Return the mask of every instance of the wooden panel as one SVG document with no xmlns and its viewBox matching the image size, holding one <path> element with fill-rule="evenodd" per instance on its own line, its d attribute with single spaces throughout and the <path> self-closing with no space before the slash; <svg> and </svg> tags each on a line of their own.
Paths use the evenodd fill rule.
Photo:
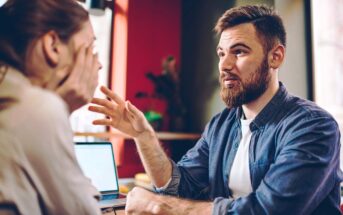
<svg viewBox="0 0 343 215">
<path fill-rule="evenodd" d="M 199 139 L 201 135 L 196 133 L 181 133 L 163 132 L 156 132 L 158 139 L 163 141 L 174 140 L 195 140 Z M 124 134 L 117 131 L 113 131 L 113 132 L 91 133 L 93 132 L 75 132 L 74 135 L 77 136 L 88 136 L 100 138 L 105 139 L 117 138 L 132 139 L 132 138 Z"/>
</svg>

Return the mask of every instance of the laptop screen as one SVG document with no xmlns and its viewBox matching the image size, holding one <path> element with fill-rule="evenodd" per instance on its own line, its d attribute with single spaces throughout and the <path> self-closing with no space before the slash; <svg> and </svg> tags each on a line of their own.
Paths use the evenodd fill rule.
<svg viewBox="0 0 343 215">
<path fill-rule="evenodd" d="M 75 146 L 76 156 L 79 163 L 85 175 L 91 179 L 92 183 L 100 192 L 113 191 L 118 191 L 118 184 L 117 175 L 114 157 L 113 153 L 112 144 L 108 142 L 108 143 L 97 143 L 76 143 Z"/>
</svg>

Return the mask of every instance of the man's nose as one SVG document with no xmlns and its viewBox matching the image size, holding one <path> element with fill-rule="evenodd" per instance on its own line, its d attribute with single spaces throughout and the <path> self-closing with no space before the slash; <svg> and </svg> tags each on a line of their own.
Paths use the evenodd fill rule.
<svg viewBox="0 0 343 215">
<path fill-rule="evenodd" d="M 219 70 L 222 71 L 230 71 L 234 68 L 235 62 L 236 61 L 234 56 L 230 55 L 225 55 L 227 56 L 223 56 L 219 62 Z"/>
</svg>

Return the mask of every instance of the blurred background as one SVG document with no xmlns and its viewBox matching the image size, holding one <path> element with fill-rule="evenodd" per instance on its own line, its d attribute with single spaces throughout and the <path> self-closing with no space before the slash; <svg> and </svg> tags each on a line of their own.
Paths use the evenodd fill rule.
<svg viewBox="0 0 343 215">
<path fill-rule="evenodd" d="M 314 101 L 334 115 L 342 128 L 343 120 L 343 54 L 343 34 L 343 0 L 172 0 L 86 0 L 82 3 L 90 12 L 92 21 L 97 37 L 97 47 L 103 67 L 100 76 L 100 83 L 109 87 L 125 99 L 129 100 L 141 110 L 160 134 L 162 144 L 172 159 L 177 160 L 193 145 L 211 117 L 225 108 L 219 96 L 219 88 L 216 49 L 218 38 L 213 31 L 216 21 L 223 12 L 234 6 L 248 4 L 264 4 L 274 7 L 282 17 L 287 33 L 286 59 L 279 73 L 280 79 L 292 94 Z M 132 140 L 119 135 L 112 135 L 114 131 L 104 127 L 91 126 L 92 119 L 102 117 L 92 114 L 83 108 L 73 113 L 70 119 L 75 132 L 82 132 L 74 138 L 79 141 L 110 140 L 114 145 L 120 177 L 130 177 L 143 170 Z M 89 131 L 94 135 L 85 135 Z M 0 0 L 0 4 L 6 1 Z M 97 91 L 96 96 L 100 96 Z"/>
</svg>

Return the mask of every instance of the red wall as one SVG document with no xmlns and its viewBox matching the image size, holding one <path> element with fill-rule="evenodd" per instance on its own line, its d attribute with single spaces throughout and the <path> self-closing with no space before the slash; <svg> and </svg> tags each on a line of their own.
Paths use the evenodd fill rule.
<svg viewBox="0 0 343 215">
<path fill-rule="evenodd" d="M 135 94 L 139 91 L 142 91 L 151 93 L 153 90 L 153 84 L 145 77 L 145 73 L 150 71 L 156 74 L 161 74 L 162 69 L 161 64 L 163 58 L 173 54 L 180 66 L 181 24 L 181 0 L 129 0 L 128 21 L 128 40 L 126 98 L 136 105 L 139 109 L 144 110 L 148 109 L 150 105 L 148 100 L 135 98 Z M 124 146 L 124 157 L 122 165 L 118 167 L 119 177 L 132 177 L 135 173 L 144 171 L 138 156 L 134 143 L 127 140 Z M 166 105 L 164 101 L 158 100 L 154 100 L 154 109 L 160 112 L 164 113 L 166 109 Z M 114 32 L 115 34 L 121 32 Z"/>
</svg>

